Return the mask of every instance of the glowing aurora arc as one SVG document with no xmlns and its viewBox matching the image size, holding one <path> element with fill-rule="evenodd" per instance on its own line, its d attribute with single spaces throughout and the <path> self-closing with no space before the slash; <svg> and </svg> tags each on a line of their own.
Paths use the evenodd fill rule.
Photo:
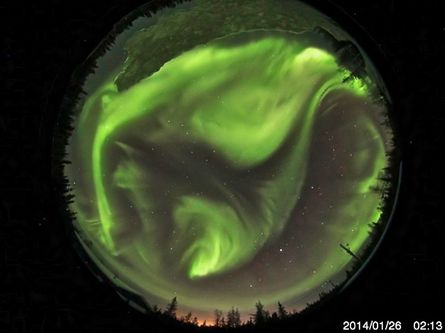
<svg viewBox="0 0 445 333">
<path fill-rule="evenodd" d="M 71 155 L 76 159 L 68 171 L 71 180 L 76 176 L 77 185 L 73 189 L 76 199 L 73 206 L 82 235 L 95 245 L 88 252 L 110 271 L 119 276 L 126 288 L 160 301 L 171 299 L 174 290 L 183 305 L 194 309 L 211 311 L 216 303 L 221 307 L 237 306 L 241 309 L 249 309 L 258 298 L 266 303 L 298 297 L 340 271 L 351 259 L 336 250 L 337 239 L 333 239 L 321 256 L 310 265 L 300 261 L 300 273 L 271 287 L 249 292 L 226 295 L 215 286 L 215 281 L 237 280 L 241 291 L 244 282 L 252 280 L 251 264 L 272 247 L 295 222 L 295 207 L 300 203 L 312 167 L 310 163 L 315 133 L 319 119 L 336 110 L 326 105 L 342 96 L 365 102 L 369 96 L 367 83 L 357 78 L 345 80 L 351 74 L 338 65 L 334 56 L 327 51 L 307 44 L 283 32 L 260 36 L 243 43 L 226 44 L 225 39 L 216 40 L 183 53 L 167 62 L 156 72 L 123 91 L 119 91 L 114 83 L 114 75 L 86 100 L 76 123 L 71 142 Z M 359 230 L 348 237 L 351 249 L 358 250 L 368 237 L 367 223 L 378 219 L 379 196 L 370 192 L 370 187 L 376 184 L 378 174 L 386 164 L 383 135 L 371 118 L 358 110 L 354 121 L 361 126 L 372 148 L 356 154 L 348 163 L 356 175 L 354 196 L 337 206 L 336 218 L 353 217 L 349 225 L 332 225 L 326 230 L 327 235 L 337 235 L 352 227 Z M 264 280 L 274 281 L 278 277 L 271 272 L 265 274 Z M 317 275 L 308 273 L 317 264 Z M 82 168 L 81 175 L 73 171 L 75 167 Z"/>
</svg>

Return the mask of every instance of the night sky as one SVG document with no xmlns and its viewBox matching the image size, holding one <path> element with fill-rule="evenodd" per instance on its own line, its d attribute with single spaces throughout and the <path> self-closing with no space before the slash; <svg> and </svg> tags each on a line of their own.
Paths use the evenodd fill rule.
<svg viewBox="0 0 445 333">
<path fill-rule="evenodd" d="M 66 196 L 63 166 L 68 157 L 63 154 L 71 109 L 81 88 L 91 97 L 127 59 L 128 70 L 119 73 L 116 82 L 119 92 L 130 88 L 159 69 L 163 64 L 198 45 L 233 32 L 260 28 L 301 32 L 311 28 L 305 19 L 294 14 L 294 9 L 280 10 L 286 19 L 272 19 L 279 9 L 277 5 L 261 10 L 259 4 L 232 9 L 236 1 L 212 1 L 214 10 L 202 11 L 189 19 L 182 18 L 184 24 L 166 20 L 141 18 L 120 35 L 121 28 L 134 18 L 118 21 L 139 6 L 144 5 L 144 0 L 68 1 L 2 2 L 3 25 L 0 52 L 3 91 L 0 116 L 1 157 L 0 216 L 0 332 L 169 332 L 184 331 L 182 324 L 163 320 L 163 316 L 144 314 L 130 306 L 115 291 L 111 272 L 106 280 L 94 268 L 99 252 L 89 261 L 72 231 L 72 218 L 66 210 L 70 196 Z M 341 332 L 344 321 L 401 320 L 404 332 L 412 330 L 414 321 L 437 321 L 443 318 L 445 246 L 442 190 L 444 133 L 443 75 L 445 51 L 444 1 L 372 0 L 368 1 L 330 0 L 305 0 L 340 23 L 369 55 L 387 85 L 391 100 L 388 112 L 393 130 L 395 151 L 391 160 L 393 180 L 397 180 L 398 197 L 388 201 L 382 216 L 393 213 L 384 235 L 380 244 L 360 272 L 345 289 L 285 321 L 273 321 L 263 330 L 258 327 L 241 327 L 240 332 Z M 338 135 L 334 135 L 336 157 L 317 116 L 309 152 L 311 165 L 334 158 L 346 165 L 347 154 L 338 149 Z M 328 194 L 326 185 L 319 192 L 315 183 L 317 175 L 309 171 L 297 205 L 307 206 L 311 196 Z M 138 34 L 146 43 L 129 45 L 125 42 L 144 26 L 157 27 L 156 39 L 151 38 L 153 30 Z M 313 25 L 321 26 L 339 40 L 349 40 L 343 33 L 318 20 Z M 104 45 L 94 50 L 110 31 L 118 37 L 103 56 Z M 137 12 L 147 14 L 169 1 L 154 0 Z M 315 291 L 295 300 L 295 304 L 318 298 Z M 93 190 L 90 184 L 84 188 L 84 196 L 96 200 Z M 126 197 L 107 186 L 107 198 Z M 264 245 L 275 251 L 286 248 L 278 242 Z M 83 79 L 94 67 L 94 59 L 98 59 L 98 67 L 83 85 Z M 78 169 L 89 163 L 81 157 L 73 162 Z M 255 11 L 264 12 L 265 22 L 252 18 Z M 333 122 L 340 123 L 339 112 L 328 112 Z M 220 331 L 212 328 L 203 329 L 187 327 L 187 331 Z M 160 300 L 158 305 L 164 310 L 170 299 Z M 340 272 L 334 282 L 344 280 L 345 272 Z M 78 205 L 82 196 L 77 192 L 73 200 Z M 367 60 L 367 73 L 373 73 L 372 64 Z M 317 42 L 315 47 L 334 53 Z M 324 123 L 332 134 L 335 126 Z M 77 221 L 78 232 L 87 237 Z M 226 17 L 228 12 L 232 24 L 225 24 Z M 342 237 L 343 244 L 350 242 L 350 237 Z M 183 309 L 183 299 L 178 297 L 179 307 Z M 317 214 L 321 199 L 312 211 Z M 124 51 L 124 43 L 130 52 L 128 58 Z M 329 291 L 329 284 L 318 289 Z M 202 35 L 189 33 L 204 30 Z M 180 15 L 192 14 L 184 9 Z M 84 100 L 80 99 L 79 107 L 83 108 Z M 199 19 L 204 11 L 207 19 Z M 137 140 L 127 139 L 134 146 Z"/>
<path fill-rule="evenodd" d="M 330 291 L 331 282 L 341 283 L 352 259 L 338 244 L 346 244 L 357 254 L 369 240 L 369 223 L 379 221 L 381 194 L 375 190 L 392 148 L 392 131 L 385 125 L 387 96 L 372 63 L 361 50 L 364 70 L 356 77 L 343 54 L 341 59 L 331 40 L 352 41 L 346 33 L 312 9 L 297 2 L 286 2 L 268 11 L 269 1 L 245 1 L 235 8 L 236 1 L 198 1 L 163 11 L 151 18 L 138 19 L 132 27 L 122 33 L 104 56 L 98 59 L 98 68 L 87 80 L 67 152 L 71 163 L 65 168 L 75 198 L 71 208 L 76 214 L 75 228 L 81 244 L 99 268 L 119 286 L 142 296 L 150 304 L 163 305 L 176 295 L 182 312 L 191 311 L 204 319 L 210 319 L 215 308 L 226 310 L 235 306 L 246 316 L 258 300 L 272 310 L 280 300 L 288 309 L 301 309 L 316 299 L 321 291 Z M 213 6 L 227 6 L 224 12 L 211 10 Z M 159 45 L 163 45 L 162 55 L 155 57 Z M 331 37 L 319 32 L 315 27 L 322 27 Z M 206 27 L 217 18 L 221 23 Z"/>
</svg>

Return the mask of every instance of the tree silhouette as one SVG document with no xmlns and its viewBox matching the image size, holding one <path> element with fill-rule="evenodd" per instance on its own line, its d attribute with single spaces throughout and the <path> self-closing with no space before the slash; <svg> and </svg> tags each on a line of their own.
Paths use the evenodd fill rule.
<svg viewBox="0 0 445 333">
<path fill-rule="evenodd" d="M 284 306 L 279 302 L 278 303 L 278 318 L 282 320 L 283 319 L 285 319 L 288 315 L 288 313 Z"/>
<path fill-rule="evenodd" d="M 215 326 L 218 327 L 222 327 L 223 325 L 224 319 L 223 314 L 221 310 L 215 309 L 214 313 L 215 317 Z"/>
<path fill-rule="evenodd" d="M 351 256 L 357 260 L 357 261 L 362 262 L 362 259 L 358 256 L 349 248 L 349 244 L 346 244 L 346 245 L 339 243 L 341 244 L 339 244 L 342 249 Z"/>
<path fill-rule="evenodd" d="M 190 312 L 188 312 L 186 316 L 185 314 L 184 318 L 183 316 L 181 320 L 186 323 L 191 323 L 192 321 L 192 313 Z"/>
<path fill-rule="evenodd" d="M 240 313 L 237 307 L 235 310 L 233 306 L 232 308 L 227 314 L 227 326 L 230 327 L 237 327 L 241 325 Z"/>
<path fill-rule="evenodd" d="M 168 304 L 164 313 L 169 316 L 173 318 L 176 318 L 176 313 L 178 305 L 177 304 L 177 299 L 175 296 L 169 304 Z"/>
<path fill-rule="evenodd" d="M 262 325 L 269 319 L 270 315 L 268 311 L 264 310 L 264 308 L 263 304 L 259 301 L 258 301 L 255 306 L 256 306 L 256 312 L 254 316 L 254 321 L 255 325 Z"/>
</svg>

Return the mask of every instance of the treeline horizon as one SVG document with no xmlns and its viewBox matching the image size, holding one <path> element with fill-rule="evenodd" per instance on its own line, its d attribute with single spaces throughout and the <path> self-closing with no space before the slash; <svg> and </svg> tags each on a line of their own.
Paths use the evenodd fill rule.
<svg viewBox="0 0 445 333">
<path fill-rule="evenodd" d="M 261 326 L 273 322 L 283 321 L 292 316 L 299 314 L 299 312 L 294 309 L 289 312 L 282 303 L 278 301 L 277 304 L 277 310 L 272 312 L 264 308 L 264 306 L 259 300 L 255 305 L 255 312 L 250 314 L 249 315 L 249 319 L 242 321 L 239 309 L 233 306 L 226 313 L 219 309 L 215 309 L 213 312 L 213 319 L 209 320 L 207 319 L 200 323 L 198 317 L 193 315 L 191 311 L 184 315 L 178 316 L 178 301 L 176 296 L 169 302 L 164 309 L 161 308 L 156 305 L 149 307 L 148 312 L 159 317 L 164 317 L 175 320 L 181 323 L 192 326 L 201 327 L 224 328 L 233 328 L 245 326 Z"/>
</svg>

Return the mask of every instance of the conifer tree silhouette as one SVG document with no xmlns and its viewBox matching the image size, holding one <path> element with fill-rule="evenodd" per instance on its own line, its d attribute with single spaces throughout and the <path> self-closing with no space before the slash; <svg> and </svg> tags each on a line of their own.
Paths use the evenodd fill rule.
<svg viewBox="0 0 445 333">
<path fill-rule="evenodd" d="M 183 322 L 187 323 L 191 323 L 192 321 L 192 313 L 190 312 L 188 312 L 182 319 Z"/>
<path fill-rule="evenodd" d="M 227 314 L 227 326 L 230 327 L 237 327 L 241 325 L 240 313 L 237 307 L 235 310 L 233 306 L 232 308 Z"/>
<path fill-rule="evenodd" d="M 285 319 L 288 315 L 288 313 L 284 306 L 279 302 L 278 303 L 278 318 L 282 320 L 283 319 Z"/>
<path fill-rule="evenodd" d="M 175 296 L 169 304 L 168 304 L 164 313 L 169 316 L 173 318 L 176 318 L 176 313 L 178 305 L 177 304 L 177 299 Z"/>
<path fill-rule="evenodd" d="M 267 320 L 269 316 L 269 314 L 264 308 L 263 304 L 259 301 L 258 301 L 255 306 L 256 306 L 256 311 L 254 317 L 254 321 L 255 325 L 259 326 L 264 324 Z"/>
</svg>

